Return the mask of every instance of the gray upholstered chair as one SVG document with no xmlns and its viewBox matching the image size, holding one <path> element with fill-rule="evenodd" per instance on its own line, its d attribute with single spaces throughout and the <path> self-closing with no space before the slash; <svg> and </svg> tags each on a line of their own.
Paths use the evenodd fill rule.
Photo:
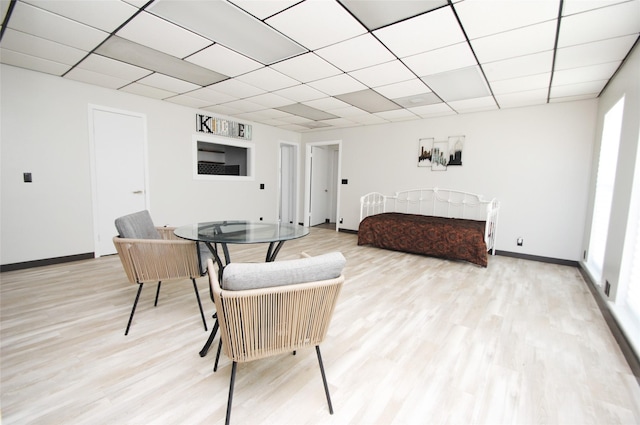
<svg viewBox="0 0 640 425">
<path fill-rule="evenodd" d="M 205 246 L 202 250 L 197 243 L 176 237 L 173 232 L 174 227 L 155 227 L 148 211 L 144 210 L 115 219 L 115 225 L 119 235 L 112 239 L 130 283 L 138 284 L 138 289 L 124 335 L 128 334 L 144 282 L 157 282 L 157 287 L 154 306 L 157 306 L 162 281 L 173 281 L 190 279 L 193 285 L 205 331 L 207 326 L 196 283 L 196 278 L 206 274 L 206 260 L 211 257 Z"/>
<path fill-rule="evenodd" d="M 210 287 L 214 298 L 221 335 L 221 343 L 225 353 L 232 361 L 232 366 L 226 417 L 226 425 L 230 418 L 237 364 L 287 352 L 295 352 L 301 348 L 315 346 L 329 410 L 332 415 L 333 410 L 319 346 L 326 336 L 329 325 L 344 278 L 342 271 L 346 261 L 341 253 L 336 252 L 318 256 L 292 260 L 261 263 L 231 263 L 224 268 L 221 286 L 212 261 L 208 262 Z"/>
</svg>

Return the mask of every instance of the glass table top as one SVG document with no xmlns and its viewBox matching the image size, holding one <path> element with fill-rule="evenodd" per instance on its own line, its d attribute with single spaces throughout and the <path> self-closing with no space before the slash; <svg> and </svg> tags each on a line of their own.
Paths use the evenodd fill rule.
<svg viewBox="0 0 640 425">
<path fill-rule="evenodd" d="M 174 230 L 175 236 L 190 240 L 214 243 L 229 243 L 244 244 L 274 242 L 290 240 L 306 236 L 309 232 L 309 228 L 293 224 L 289 224 L 246 221 L 216 221 L 214 222 L 202 222 L 180 227 Z"/>
</svg>

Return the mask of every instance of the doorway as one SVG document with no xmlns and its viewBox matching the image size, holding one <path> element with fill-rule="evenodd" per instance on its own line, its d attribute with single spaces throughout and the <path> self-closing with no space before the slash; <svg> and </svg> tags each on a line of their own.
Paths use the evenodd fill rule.
<svg viewBox="0 0 640 425">
<path fill-rule="evenodd" d="M 297 223 L 297 209 L 298 177 L 299 173 L 298 166 L 298 145 L 293 143 L 280 142 L 279 175 L 279 191 L 278 214 L 278 223 L 284 223 L 293 224 Z"/>
<path fill-rule="evenodd" d="M 89 106 L 89 116 L 90 144 L 92 160 L 92 180 L 95 257 L 117 253 L 111 239 L 117 234 L 114 223 L 115 218 L 134 212 L 146 209 L 149 204 L 146 158 L 146 115 L 91 105 Z"/>
<path fill-rule="evenodd" d="M 340 183 L 341 141 L 330 141 L 325 142 L 308 143 L 306 147 L 305 196 L 305 210 L 304 225 L 311 226 L 329 223 L 339 231 L 340 191 L 339 181 Z"/>
</svg>

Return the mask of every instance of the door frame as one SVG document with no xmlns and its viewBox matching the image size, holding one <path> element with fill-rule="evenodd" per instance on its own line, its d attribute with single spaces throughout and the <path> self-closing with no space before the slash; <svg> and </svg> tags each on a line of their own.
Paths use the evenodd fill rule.
<svg viewBox="0 0 640 425">
<path fill-rule="evenodd" d="M 304 199 L 305 197 L 303 224 L 308 227 L 310 225 L 311 205 L 311 151 L 312 147 L 337 145 L 338 157 L 337 170 L 334 171 L 336 184 L 335 190 L 336 208 L 336 231 L 338 231 L 340 227 L 340 194 L 342 151 L 342 140 L 331 140 L 333 141 L 313 142 L 307 143 L 305 146 L 305 180 Z"/>
<path fill-rule="evenodd" d="M 143 129 L 143 155 L 144 177 L 144 200 L 145 208 L 149 209 L 150 202 L 149 183 L 148 150 L 148 141 L 147 118 L 146 114 L 120 109 L 93 104 L 88 104 L 89 152 L 90 156 L 92 204 L 93 218 L 94 250 L 94 257 L 100 257 L 102 253 L 99 247 L 100 230 L 99 221 L 97 180 L 95 142 L 94 127 L 94 113 L 97 111 L 126 115 L 142 119 Z"/>
<path fill-rule="evenodd" d="M 276 216 L 280 222 L 281 220 L 281 206 L 283 194 L 282 191 L 282 170 L 283 166 L 282 161 L 282 150 L 285 145 L 293 149 L 292 155 L 294 162 L 290 175 L 291 175 L 291 181 L 290 183 L 293 187 L 293 198 L 291 201 L 293 205 L 293 223 L 294 225 L 298 223 L 299 210 L 298 203 L 300 172 L 300 165 L 299 156 L 300 144 L 295 142 L 279 141 L 278 158 L 278 196 Z"/>
</svg>

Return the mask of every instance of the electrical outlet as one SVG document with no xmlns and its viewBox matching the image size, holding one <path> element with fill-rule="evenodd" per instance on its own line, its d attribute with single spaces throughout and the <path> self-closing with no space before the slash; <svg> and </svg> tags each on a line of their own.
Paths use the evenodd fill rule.
<svg viewBox="0 0 640 425">
<path fill-rule="evenodd" d="M 611 284 L 607 281 L 605 281 L 605 285 L 604 292 L 607 297 L 609 297 L 610 293 Z"/>
<path fill-rule="evenodd" d="M 521 237 L 517 238 L 517 246 L 523 246 L 523 239 L 524 238 Z"/>
</svg>

